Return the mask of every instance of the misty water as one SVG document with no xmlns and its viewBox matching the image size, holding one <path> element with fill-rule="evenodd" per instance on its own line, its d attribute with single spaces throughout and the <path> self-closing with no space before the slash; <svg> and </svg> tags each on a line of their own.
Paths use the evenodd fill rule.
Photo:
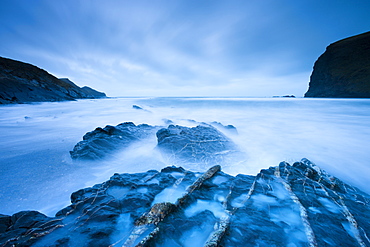
<svg viewBox="0 0 370 247">
<path fill-rule="evenodd" d="M 280 161 L 294 162 L 304 158 L 308 158 L 326 171 L 348 183 L 369 193 L 370 189 L 367 185 L 370 172 L 370 154 L 369 150 L 370 136 L 370 99 L 318 99 L 296 98 L 110 98 L 106 99 L 0 106 L 0 214 L 11 214 L 23 210 L 37 210 L 51 216 L 60 209 L 69 204 L 70 194 L 76 190 L 106 181 L 115 173 L 129 173 L 146 171 L 152 169 L 159 170 L 169 165 L 155 149 L 156 141 L 155 136 L 118 153 L 114 157 L 102 161 L 81 163 L 72 161 L 69 153 L 86 132 L 108 125 L 116 125 L 123 122 L 145 123 L 160 126 L 167 126 L 168 120 L 180 125 L 192 127 L 198 125 L 192 120 L 209 123 L 215 121 L 227 125 L 235 125 L 239 134 L 224 133 L 233 140 L 246 155 L 246 159 L 241 162 L 223 165 L 223 171 L 233 175 L 240 173 L 255 175 L 262 169 L 278 165 Z M 205 167 L 183 164 L 184 168 L 194 171 L 204 171 Z M 133 104 L 140 106 L 145 110 L 132 108 Z"/>
</svg>

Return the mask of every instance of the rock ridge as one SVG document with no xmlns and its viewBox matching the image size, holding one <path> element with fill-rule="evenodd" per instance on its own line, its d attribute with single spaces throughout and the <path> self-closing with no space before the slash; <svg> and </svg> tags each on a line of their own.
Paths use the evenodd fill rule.
<svg viewBox="0 0 370 247">
<path fill-rule="evenodd" d="M 77 99 L 92 98 L 100 98 L 105 97 L 105 94 L 97 91 L 88 87 L 80 88 L 68 79 L 66 78 L 59 79 L 42 69 L 30 64 L 6 58 L 0 57 L 0 104 L 4 104 L 36 102 L 73 100 Z"/>
</svg>

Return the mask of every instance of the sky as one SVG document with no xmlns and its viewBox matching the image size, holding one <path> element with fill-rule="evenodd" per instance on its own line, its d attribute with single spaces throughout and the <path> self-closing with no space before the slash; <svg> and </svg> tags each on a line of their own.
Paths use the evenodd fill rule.
<svg viewBox="0 0 370 247">
<path fill-rule="evenodd" d="M 43 0 L 0 0 L 0 56 L 33 64 L 60 78 L 68 78 L 80 86 L 87 85 L 105 93 L 109 96 L 207 96 L 211 97 L 270 96 L 291 94 L 301 97 L 307 91 L 309 79 L 314 63 L 329 44 L 344 38 L 365 32 L 370 31 L 370 2 L 366 0 L 351 1 L 347 0 L 191 0 L 65 0 L 61 1 Z"/>
</svg>

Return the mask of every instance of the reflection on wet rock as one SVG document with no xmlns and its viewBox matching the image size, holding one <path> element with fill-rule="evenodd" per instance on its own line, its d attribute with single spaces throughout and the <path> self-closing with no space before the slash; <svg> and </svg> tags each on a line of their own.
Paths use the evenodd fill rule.
<svg viewBox="0 0 370 247">
<path fill-rule="evenodd" d="M 263 170 L 255 176 L 243 175 L 232 176 L 222 172 L 220 166 L 213 166 L 203 173 L 189 171 L 179 167 L 168 167 L 159 171 L 151 170 L 146 172 L 133 174 L 114 174 L 107 182 L 77 191 L 71 195 L 71 205 L 59 211 L 55 217 L 48 217 L 36 211 L 24 211 L 10 216 L 0 215 L 0 246 L 163 246 L 351 246 L 369 246 L 370 226 L 370 196 L 330 175 L 305 158 L 291 165 L 283 161 L 278 166 Z"/>
</svg>

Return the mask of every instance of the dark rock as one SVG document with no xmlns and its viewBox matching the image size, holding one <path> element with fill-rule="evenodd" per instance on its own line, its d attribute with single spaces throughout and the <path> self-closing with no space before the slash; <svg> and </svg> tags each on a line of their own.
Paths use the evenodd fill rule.
<svg viewBox="0 0 370 247">
<path fill-rule="evenodd" d="M 19 103 L 53 101 L 59 101 L 80 99 L 87 98 L 98 98 L 105 97 L 105 94 L 96 91 L 88 87 L 80 88 L 68 79 L 59 79 L 45 71 L 33 65 L 10 59 L 0 57 L 0 104 Z"/>
<path fill-rule="evenodd" d="M 143 110 L 143 108 L 137 105 L 133 105 L 132 108 L 134 109 Z"/>
<path fill-rule="evenodd" d="M 102 92 L 97 91 L 87 86 L 83 86 L 83 87 L 79 89 L 85 94 L 84 98 L 92 98 L 90 99 L 98 98 L 102 98 L 106 97 L 106 94 Z M 77 86 L 74 83 L 67 78 L 59 78 L 59 80 L 60 80 L 72 86 L 72 87 Z"/>
<path fill-rule="evenodd" d="M 88 160 L 93 160 L 100 159 L 113 154 L 115 152 L 120 149 L 126 148 L 135 142 L 142 140 L 154 135 L 155 131 L 159 128 L 144 124 L 136 125 L 131 122 L 125 122 L 127 123 L 122 123 L 116 126 L 111 126 L 109 125 L 104 128 L 97 127 L 94 131 L 86 133 L 83 137 L 83 141 L 77 143 L 72 151 L 70 151 L 71 156 L 73 159 Z"/>
<path fill-rule="evenodd" d="M 134 109 L 143 111 L 148 112 L 150 113 L 151 112 L 137 105 L 133 105 L 132 108 Z"/>
<path fill-rule="evenodd" d="M 105 98 L 106 96 L 106 94 L 102 92 L 100 92 L 94 89 L 87 86 L 83 86 L 81 89 L 84 93 L 85 91 L 86 96 L 84 97 L 89 98 Z"/>
<path fill-rule="evenodd" d="M 370 98 L 370 31 L 362 34 L 344 39 L 336 42 L 328 46 L 325 51 L 318 59 L 315 63 L 310 79 L 309 88 L 304 97 L 320 97 L 343 98 Z"/>
<path fill-rule="evenodd" d="M 155 133 L 157 130 L 158 147 L 162 154 L 172 162 L 176 162 L 197 163 L 205 165 L 210 164 L 223 164 L 227 161 L 231 161 L 233 158 L 242 159 L 246 158 L 237 149 L 235 144 L 228 138 L 214 127 L 215 126 L 226 133 L 233 134 L 237 134 L 236 128 L 232 125 L 225 126 L 217 122 L 212 122 L 211 125 L 204 123 L 196 127 L 192 128 L 170 125 L 167 129 L 156 126 L 152 126 L 145 124 L 136 125 L 131 122 L 127 122 L 114 126 L 99 127 L 92 131 L 87 133 L 83 136 L 83 140 L 75 145 L 74 149 L 70 152 L 72 159 L 85 160 L 96 160 L 113 155 L 117 150 L 121 150 L 128 147 L 136 142 L 144 140 L 148 138 L 155 138 Z"/>
<path fill-rule="evenodd" d="M 222 165 L 234 158 L 241 158 L 241 154 L 234 143 L 227 137 L 211 125 L 205 124 L 191 128 L 174 125 L 170 125 L 166 128 L 160 129 L 157 133 L 158 147 L 166 158 L 173 163 L 191 163 L 202 164 L 206 166 L 218 164 Z M 233 125 L 229 127 L 233 130 Z"/>
<path fill-rule="evenodd" d="M 295 96 L 293 95 L 286 95 L 282 96 L 273 96 L 273 98 L 295 98 Z"/>
<path fill-rule="evenodd" d="M 21 212 L 10 216 L 0 215 L 0 246 L 161 246 L 179 246 L 190 245 L 192 240 L 203 246 L 369 246 L 370 224 L 370 196 L 330 175 L 306 159 L 291 165 L 283 161 L 277 166 L 262 170 L 257 176 L 241 175 L 234 177 L 222 172 L 219 166 L 213 167 L 203 174 L 191 172 L 177 167 L 166 167 L 159 172 L 152 170 L 147 172 L 132 174 L 114 174 L 107 182 L 73 193 L 71 205 L 57 213 L 56 217 L 51 218 L 34 211 Z M 171 199 L 172 194 L 179 195 Z"/>
<path fill-rule="evenodd" d="M 0 234 L 4 233 L 10 226 L 11 224 L 11 217 L 9 216 L 0 214 Z"/>
</svg>

